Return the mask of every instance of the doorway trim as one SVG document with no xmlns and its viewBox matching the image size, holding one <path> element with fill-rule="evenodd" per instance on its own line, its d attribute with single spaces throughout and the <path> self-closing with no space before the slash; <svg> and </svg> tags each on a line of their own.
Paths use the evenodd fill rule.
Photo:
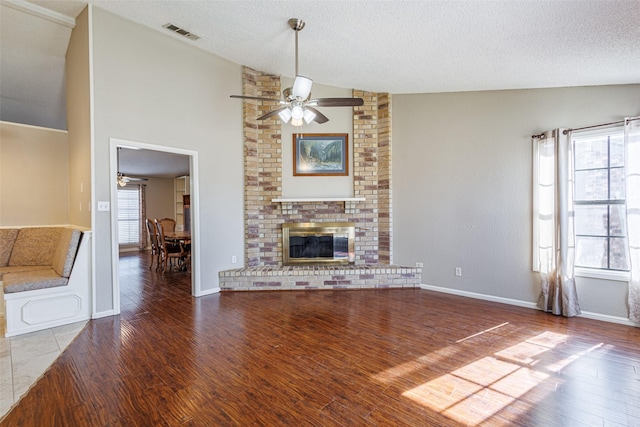
<svg viewBox="0 0 640 427">
<path fill-rule="evenodd" d="M 201 286 L 200 263 L 200 245 L 199 232 L 200 228 L 199 211 L 199 191 L 198 152 L 192 150 L 114 138 L 110 138 L 110 151 L 111 211 L 111 247 L 112 251 L 113 303 L 114 315 L 120 314 L 119 254 L 117 220 L 117 182 L 116 177 L 118 172 L 117 157 L 117 148 L 143 149 L 189 156 L 190 172 L 190 191 L 192 240 L 191 279 L 192 287 L 191 292 L 193 296 L 198 297 L 203 295 Z"/>
</svg>

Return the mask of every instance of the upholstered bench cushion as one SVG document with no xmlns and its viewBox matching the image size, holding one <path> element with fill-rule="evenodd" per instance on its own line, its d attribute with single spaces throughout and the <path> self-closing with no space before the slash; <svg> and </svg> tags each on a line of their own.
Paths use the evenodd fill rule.
<svg viewBox="0 0 640 427">
<path fill-rule="evenodd" d="M 9 273 L 19 273 L 29 271 L 51 270 L 51 265 L 48 266 L 12 266 L 0 267 L 0 281 L 4 280 L 3 279 L 3 275 Z"/>
<path fill-rule="evenodd" d="M 10 257 L 19 229 L 0 229 L 0 268 L 8 265 Z"/>
<path fill-rule="evenodd" d="M 19 230 L 9 261 L 9 266 L 47 265 L 51 266 L 55 249 L 58 243 L 62 229 L 59 227 L 37 227 L 35 228 L 23 228 Z"/>
<path fill-rule="evenodd" d="M 5 294 L 48 288 L 63 286 L 67 285 L 69 279 L 58 275 L 51 267 L 50 269 L 22 272 L 5 273 L 3 276 L 3 286 Z"/>
<path fill-rule="evenodd" d="M 78 248 L 81 235 L 81 233 L 78 229 L 63 228 L 60 232 L 60 236 L 53 255 L 52 264 L 53 268 L 60 276 L 68 278 L 70 275 Z"/>
</svg>

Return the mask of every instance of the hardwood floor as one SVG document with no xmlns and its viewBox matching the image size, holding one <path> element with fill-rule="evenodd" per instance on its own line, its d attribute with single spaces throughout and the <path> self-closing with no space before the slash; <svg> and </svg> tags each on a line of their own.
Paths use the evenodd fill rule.
<svg viewBox="0 0 640 427">
<path fill-rule="evenodd" d="M 92 320 L 23 399 L 1 422 L 1 426 L 335 426 L 386 425 L 405 426 L 507 425 L 532 426 L 640 426 L 640 329 L 579 318 L 565 319 L 532 310 L 420 290 L 237 292 L 191 298 L 188 273 L 161 274 L 147 269 L 148 258 L 130 254 L 121 258 L 122 312 L 121 316 Z"/>
</svg>

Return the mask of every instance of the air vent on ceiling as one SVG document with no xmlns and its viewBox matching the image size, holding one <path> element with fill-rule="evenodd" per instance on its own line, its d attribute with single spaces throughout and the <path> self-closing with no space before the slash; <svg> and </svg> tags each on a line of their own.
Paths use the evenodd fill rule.
<svg viewBox="0 0 640 427">
<path fill-rule="evenodd" d="M 198 40 L 200 37 L 171 23 L 166 23 L 168 24 L 163 25 L 163 27 L 169 30 L 179 34 L 183 36 L 192 40 Z"/>
</svg>

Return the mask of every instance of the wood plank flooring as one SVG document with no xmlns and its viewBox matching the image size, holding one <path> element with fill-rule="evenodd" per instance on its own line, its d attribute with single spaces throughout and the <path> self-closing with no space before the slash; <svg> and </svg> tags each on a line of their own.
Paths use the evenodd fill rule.
<svg viewBox="0 0 640 427">
<path fill-rule="evenodd" d="M 494 426 L 640 426 L 640 329 L 579 318 L 566 319 L 532 310 L 420 290 L 376 290 L 237 292 L 191 298 L 188 273 L 158 273 L 148 269 L 148 256 L 129 255 L 121 257 L 122 315 L 92 321 L 0 424 L 4 426 L 427 426 L 487 425 Z"/>
</svg>

